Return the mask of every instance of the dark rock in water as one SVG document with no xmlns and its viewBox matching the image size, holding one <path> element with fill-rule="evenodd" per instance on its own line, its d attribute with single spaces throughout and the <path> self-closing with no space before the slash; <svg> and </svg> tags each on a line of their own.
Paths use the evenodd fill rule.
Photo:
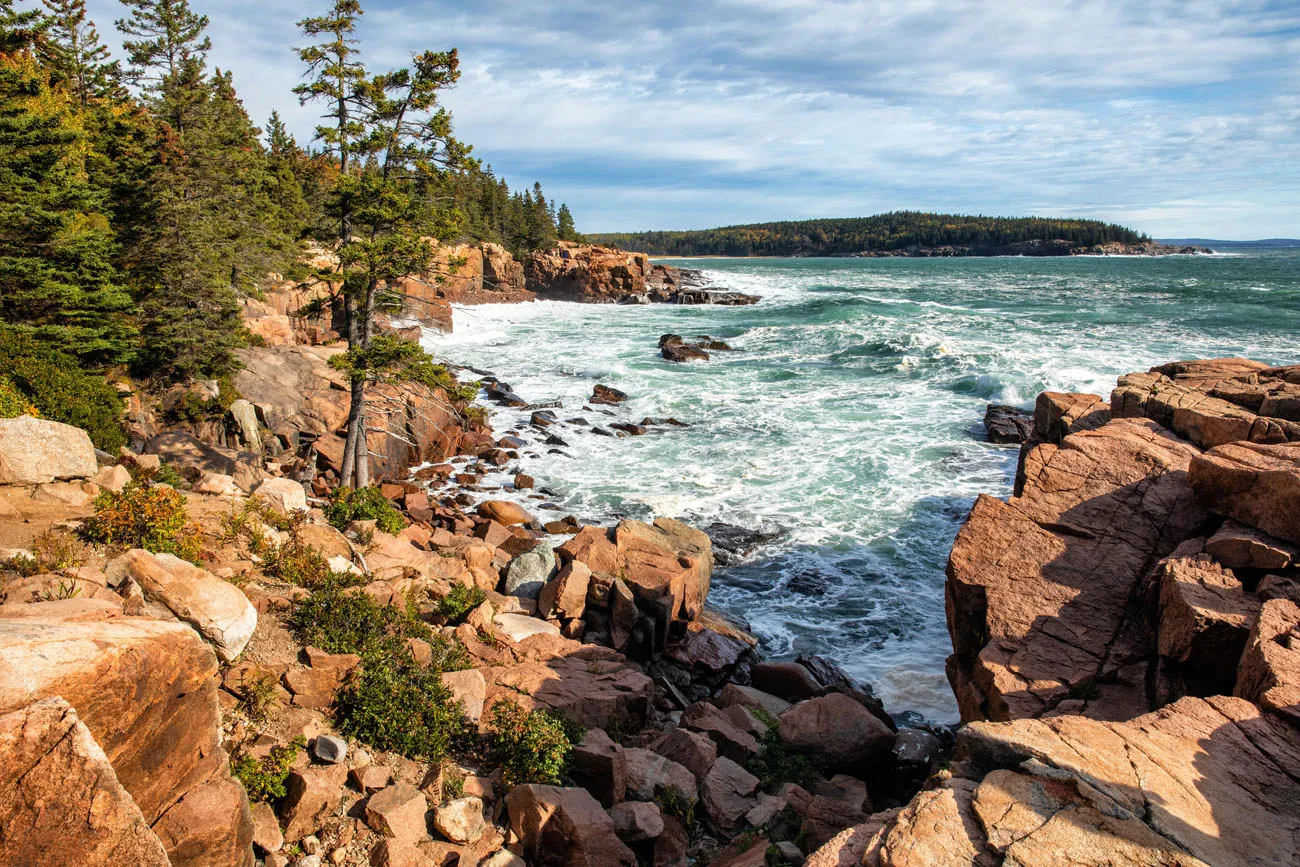
<svg viewBox="0 0 1300 867">
<path fill-rule="evenodd" d="M 486 388 L 489 398 L 497 403 L 508 407 L 519 408 L 527 406 L 527 401 L 516 394 L 505 383 L 489 383 Z"/>
<path fill-rule="evenodd" d="M 596 426 L 591 428 L 591 433 L 602 436 L 614 438 L 615 434 L 606 428 Z"/>
<path fill-rule="evenodd" d="M 622 403 L 628 399 L 628 395 L 620 390 L 609 387 L 602 384 L 597 384 L 594 387 L 590 403 L 595 404 L 614 405 Z"/>
<path fill-rule="evenodd" d="M 544 429 L 554 424 L 558 423 L 559 420 L 555 413 L 548 410 L 544 410 L 533 413 L 530 419 L 530 424 L 535 427 Z"/>
<path fill-rule="evenodd" d="M 536 410 L 542 410 L 553 409 L 562 407 L 562 401 L 557 399 L 553 400 L 529 404 L 522 408 L 529 411 Z"/>
<path fill-rule="evenodd" d="M 708 335 L 697 335 L 696 339 L 691 345 L 703 350 L 718 351 L 733 351 L 732 347 L 724 341 L 712 337 Z"/>
<path fill-rule="evenodd" d="M 774 541 L 783 535 L 779 532 L 769 532 L 754 530 L 723 522 L 715 522 L 703 529 L 713 543 L 715 561 L 722 565 L 731 565 L 746 557 L 758 548 Z"/>
<path fill-rule="evenodd" d="M 586 426 L 591 423 L 586 418 L 580 417 L 574 417 L 576 418 L 567 419 L 565 423 L 576 426 Z"/>
<path fill-rule="evenodd" d="M 688 305 L 748 306 L 758 303 L 762 297 L 723 289 L 696 289 L 684 290 L 676 294 L 673 299 L 677 304 Z"/>
<path fill-rule="evenodd" d="M 643 426 L 629 423 L 619 422 L 610 424 L 611 429 L 623 432 L 629 435 L 636 436 L 645 435 L 649 431 Z"/>
<path fill-rule="evenodd" d="M 1034 426 L 1034 413 L 1010 406 L 990 404 L 986 411 L 984 422 L 989 442 L 997 444 L 1021 444 L 1032 435 Z"/>
<path fill-rule="evenodd" d="M 827 692 L 838 692 L 849 696 L 862 705 L 891 729 L 897 732 L 897 725 L 888 712 L 884 709 L 883 702 L 875 696 L 873 688 L 868 684 L 860 684 L 841 669 L 838 665 L 821 655 L 798 656 L 797 660 L 822 687 Z"/>
<path fill-rule="evenodd" d="M 545 443 L 547 445 L 567 447 L 568 443 L 556 435 L 552 434 L 546 438 Z"/>
<path fill-rule="evenodd" d="M 499 448 L 506 449 L 518 449 L 526 447 L 527 442 L 519 437 L 511 435 L 501 437 L 497 444 Z"/>
<path fill-rule="evenodd" d="M 661 336 L 659 343 L 662 357 L 667 360 L 682 363 L 694 360 L 709 360 L 710 357 L 708 353 L 695 344 L 685 342 L 680 335 L 668 334 Z"/>
</svg>

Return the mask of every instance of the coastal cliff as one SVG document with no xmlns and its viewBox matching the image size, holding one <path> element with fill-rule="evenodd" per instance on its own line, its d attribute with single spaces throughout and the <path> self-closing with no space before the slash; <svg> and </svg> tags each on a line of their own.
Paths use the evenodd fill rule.
<svg viewBox="0 0 1300 867">
<path fill-rule="evenodd" d="M 11 780 L 0 844 L 0 862 L 208 865 L 581 864 L 1056 864 L 1069 852 L 1130 865 L 1291 863 L 1299 853 L 1300 664 L 1291 645 L 1300 631 L 1296 563 L 1300 553 L 1300 371 L 1238 359 L 1180 362 L 1121 377 L 1111 396 L 1043 393 L 1030 419 L 1003 408 L 988 417 L 1002 441 L 1024 438 L 1013 498 L 979 497 L 951 549 L 946 597 L 953 652 L 947 669 L 965 724 L 955 731 L 890 714 L 872 692 L 821 657 L 766 661 L 756 640 L 707 605 L 716 562 L 743 556 L 763 539 L 736 526 L 700 530 L 669 518 L 596 525 L 564 513 L 517 467 L 520 455 L 562 446 L 568 419 L 542 405 L 509 431 L 493 431 L 460 382 L 376 387 L 368 417 L 378 486 L 364 503 L 336 487 L 347 398 L 333 327 L 300 285 L 286 282 L 245 311 L 250 323 L 279 316 L 232 379 L 149 390 L 127 382 L 131 449 L 98 454 L 78 428 L 26 416 L 0 421 L 0 647 L 0 761 Z M 576 246 L 550 253 L 545 284 L 503 260 L 448 252 L 447 265 L 468 269 L 437 298 L 565 293 L 601 302 L 655 283 L 646 259 Z M 124 502 L 184 508 L 175 536 L 107 537 L 102 529 Z M 611 413 L 609 427 L 636 437 L 653 421 L 628 417 L 621 391 L 598 385 L 582 409 Z M 533 407 L 501 380 L 481 373 L 488 400 Z M 68 792 L 55 812 L 34 809 L 55 789 Z"/>
</svg>

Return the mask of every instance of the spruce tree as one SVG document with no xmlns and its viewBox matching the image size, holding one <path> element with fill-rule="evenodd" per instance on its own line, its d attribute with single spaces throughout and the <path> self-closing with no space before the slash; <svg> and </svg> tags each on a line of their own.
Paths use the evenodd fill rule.
<svg viewBox="0 0 1300 867">
<path fill-rule="evenodd" d="M 369 484 L 369 456 L 366 433 L 365 394 L 368 383 L 390 377 L 394 368 L 410 362 L 419 347 L 374 336 L 374 314 L 389 287 L 430 267 L 434 253 L 427 236 L 449 237 L 461 229 L 436 194 L 448 171 L 466 166 L 469 151 L 451 136 L 451 115 L 437 104 L 439 92 L 456 81 L 459 75 L 457 52 L 425 52 L 415 56 L 410 66 L 370 77 L 360 62 L 353 33 L 362 10 L 357 0 L 336 0 L 326 15 L 300 21 L 304 34 L 321 40 L 299 51 L 308 71 L 308 80 L 296 90 L 303 102 L 322 101 L 327 122 L 318 127 L 317 135 L 337 160 L 339 175 L 329 198 L 337 232 L 339 271 L 320 275 L 340 286 L 339 299 L 346 323 L 348 351 L 333 362 L 349 374 L 351 397 L 341 483 L 361 487 Z"/>
<path fill-rule="evenodd" d="M 128 79 L 151 96 L 157 113 L 183 136 L 192 118 L 200 109 L 206 97 L 204 83 L 207 52 L 211 49 L 210 40 L 205 34 L 209 19 L 192 11 L 187 0 L 120 0 L 131 12 L 130 17 L 118 20 L 115 26 L 128 38 L 122 43 L 128 57 Z"/>
<path fill-rule="evenodd" d="M 110 59 L 109 49 L 103 44 L 93 22 L 88 20 L 84 0 L 42 0 L 49 12 L 46 36 L 42 46 L 45 61 L 60 81 L 72 92 L 83 107 L 88 106 L 92 100 L 104 98 L 118 98 L 122 96 L 120 64 Z"/>
<path fill-rule="evenodd" d="M 557 220 L 557 234 L 560 240 L 569 241 L 578 241 L 581 236 L 577 233 L 572 215 L 566 204 L 561 204 L 558 211 Z"/>
<path fill-rule="evenodd" d="M 85 165 L 86 135 L 70 96 L 51 87 L 49 73 L 38 65 L 29 48 L 38 28 L 33 18 L 12 12 L 12 3 L 0 2 L 0 143 L 0 320 L 92 365 L 129 360 L 134 350 L 135 334 L 128 317 L 131 301 L 114 264 L 116 249 L 102 194 L 88 182 Z"/>
</svg>

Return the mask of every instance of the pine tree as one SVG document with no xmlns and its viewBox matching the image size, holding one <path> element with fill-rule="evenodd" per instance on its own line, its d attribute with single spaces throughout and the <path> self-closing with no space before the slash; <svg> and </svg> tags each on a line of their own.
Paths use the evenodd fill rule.
<svg viewBox="0 0 1300 867">
<path fill-rule="evenodd" d="M 93 22 L 88 20 L 84 0 L 42 0 L 49 11 L 47 37 L 43 45 L 44 60 L 84 107 L 94 99 L 119 98 L 123 95 L 120 65 L 110 59 L 109 49 L 103 44 Z"/>
<path fill-rule="evenodd" d="M 50 87 L 49 75 L 23 46 L 31 43 L 33 20 L 15 15 L 9 2 L 0 7 L 0 96 L 0 321 L 26 331 L 92 365 L 125 361 L 134 353 L 134 330 L 127 316 L 131 300 L 113 263 L 116 247 L 101 193 L 88 182 L 85 167 L 86 136 L 69 96 Z"/>
<path fill-rule="evenodd" d="M 209 19 L 192 11 L 187 0 L 121 0 L 131 11 L 130 17 L 116 21 L 116 26 L 125 36 L 137 38 L 123 41 L 129 60 L 128 79 L 152 96 L 155 111 L 183 136 L 194 114 L 199 111 L 206 97 L 204 83 L 207 53 L 211 47 L 210 39 L 205 34 Z"/>
<path fill-rule="evenodd" d="M 303 101 L 322 101 L 328 123 L 318 127 L 317 136 L 337 159 L 339 175 L 330 199 L 337 226 L 339 271 L 321 276 L 341 283 L 340 299 L 346 325 L 349 350 L 333 362 L 349 374 L 351 397 L 341 476 L 344 485 L 366 486 L 369 481 L 369 454 L 366 442 L 365 394 L 367 385 L 409 360 L 418 347 L 373 336 L 373 317 L 385 288 L 429 267 L 433 252 L 426 234 L 449 236 L 460 228 L 438 204 L 437 189 L 448 180 L 445 172 L 466 165 L 469 151 L 452 137 L 449 112 L 437 105 L 438 93 L 455 82 L 459 75 L 457 52 L 424 52 L 414 57 L 411 66 L 370 77 L 359 61 L 353 31 L 362 11 L 357 0 L 336 0 L 327 15 L 299 22 L 306 36 L 325 38 L 299 52 L 310 78 L 295 90 Z"/>
<path fill-rule="evenodd" d="M 557 234 L 560 240 L 569 241 L 578 241 L 581 237 L 576 230 L 572 215 L 566 204 L 561 204 L 557 216 Z"/>
</svg>

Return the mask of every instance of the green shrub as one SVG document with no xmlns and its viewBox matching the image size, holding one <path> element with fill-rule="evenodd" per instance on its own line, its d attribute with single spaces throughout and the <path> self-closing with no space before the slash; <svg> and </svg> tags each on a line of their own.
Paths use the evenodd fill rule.
<svg viewBox="0 0 1300 867">
<path fill-rule="evenodd" d="M 329 582 L 296 605 L 291 620 L 291 626 L 301 643 L 318 647 L 329 653 L 354 653 L 366 658 L 400 655 L 406 652 L 403 643 L 406 638 L 417 638 L 432 642 L 435 637 L 429 626 L 420 620 L 413 609 L 380 604 L 367 594 L 348 589 L 335 582 Z"/>
<path fill-rule="evenodd" d="M 777 721 L 765 711 L 759 710 L 754 712 L 768 727 L 760 743 L 760 750 L 746 763 L 746 769 L 759 779 L 762 790 L 771 793 L 787 782 L 806 787 L 822 773 L 823 765 L 815 758 L 790 751 L 781 741 Z"/>
<path fill-rule="evenodd" d="M 0 418 L 13 418 L 25 415 L 39 416 L 39 411 L 12 383 L 6 376 L 0 376 Z"/>
<path fill-rule="evenodd" d="M 289 743 L 272 747 L 267 756 L 260 760 L 246 753 L 240 754 L 231 761 L 231 772 L 245 788 L 250 801 L 273 801 L 284 797 L 286 781 L 298 752 L 306 747 L 306 739 L 300 735 Z"/>
<path fill-rule="evenodd" d="M 486 600 L 486 593 L 482 589 L 465 585 L 457 584 L 451 587 L 451 591 L 438 602 L 438 611 L 447 621 L 451 625 L 456 625 L 462 622 L 469 613 L 481 605 Z"/>
<path fill-rule="evenodd" d="M 123 404 L 115 389 L 100 376 L 84 372 L 76 358 L 43 345 L 28 335 L 11 329 L 0 328 L 0 370 L 4 371 L 10 385 L 38 410 L 42 417 L 85 429 L 96 447 L 112 452 L 126 444 L 127 440 L 122 424 Z"/>
<path fill-rule="evenodd" d="M 492 716 L 489 724 L 492 745 L 501 763 L 504 782 L 509 786 L 529 783 L 559 785 L 563 780 L 573 746 L 582 737 L 582 731 L 560 714 L 552 711 L 526 711 L 517 703 L 508 699 L 499 699 L 492 707 Z"/>
<path fill-rule="evenodd" d="M 368 659 L 337 695 L 333 707 L 341 732 L 381 750 L 393 751 L 412 759 L 430 762 L 441 761 L 457 738 L 463 734 L 466 726 L 463 709 L 442 681 L 440 667 L 420 667 L 407 653 L 394 656 Z"/>
<path fill-rule="evenodd" d="M 392 534 L 397 534 L 407 525 L 406 520 L 377 487 L 369 486 L 358 489 L 342 487 L 332 492 L 323 512 L 327 520 L 338 529 L 345 530 L 353 521 L 375 520 L 377 529 Z"/>
<path fill-rule="evenodd" d="M 120 492 L 104 491 L 94 501 L 95 514 L 84 523 L 84 534 L 89 541 L 117 548 L 142 548 L 157 553 L 170 553 L 194 563 L 197 559 L 201 548 L 200 528 L 188 520 L 185 511 L 186 498 L 173 488 L 155 485 L 148 481 L 132 480 Z"/>
</svg>

